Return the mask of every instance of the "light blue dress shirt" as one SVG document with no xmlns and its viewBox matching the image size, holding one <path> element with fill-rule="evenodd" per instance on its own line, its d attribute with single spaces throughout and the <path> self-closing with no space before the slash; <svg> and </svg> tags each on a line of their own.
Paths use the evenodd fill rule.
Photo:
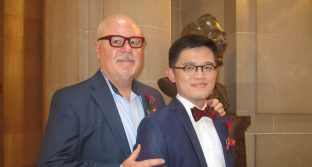
<svg viewBox="0 0 312 167">
<path fill-rule="evenodd" d="M 103 75 L 105 79 L 112 94 L 119 113 L 123 126 L 125 130 L 129 145 L 131 151 L 133 151 L 133 148 L 136 142 L 137 133 L 137 129 L 139 125 L 139 124 L 144 117 L 144 112 L 142 100 L 141 96 L 138 95 L 132 91 L 131 92 L 129 101 L 120 94 L 118 90 L 108 79 L 102 72 Z"/>
</svg>

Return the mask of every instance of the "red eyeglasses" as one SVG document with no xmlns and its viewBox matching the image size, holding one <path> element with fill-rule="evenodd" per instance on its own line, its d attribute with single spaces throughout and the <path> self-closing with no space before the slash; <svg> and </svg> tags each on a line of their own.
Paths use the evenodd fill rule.
<svg viewBox="0 0 312 167">
<path fill-rule="evenodd" d="M 119 35 L 109 35 L 102 37 L 97 40 L 109 40 L 110 45 L 113 47 L 119 48 L 124 46 L 125 45 L 125 41 L 129 41 L 128 42 L 130 46 L 130 47 L 135 48 L 141 48 L 145 40 L 145 38 L 144 37 L 136 36 L 126 37 Z"/>
</svg>

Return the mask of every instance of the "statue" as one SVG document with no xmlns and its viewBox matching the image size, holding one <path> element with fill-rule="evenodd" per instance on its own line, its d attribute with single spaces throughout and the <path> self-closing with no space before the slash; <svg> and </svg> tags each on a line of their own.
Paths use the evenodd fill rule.
<svg viewBox="0 0 312 167">
<path fill-rule="evenodd" d="M 226 36 L 226 35 L 219 22 L 216 17 L 210 14 L 204 14 L 193 22 L 187 25 L 183 30 L 181 35 L 184 36 L 190 34 L 199 34 L 207 37 L 215 42 L 217 46 L 221 56 L 220 60 L 218 60 L 221 66 L 223 63 L 223 55 L 227 45 Z"/>
<path fill-rule="evenodd" d="M 184 36 L 188 34 L 199 34 L 205 36 L 206 36 L 215 42 L 218 48 L 220 56 L 220 59 L 217 60 L 220 65 L 224 64 L 223 63 L 223 55 L 227 45 L 226 36 L 226 35 L 219 22 L 216 17 L 215 17 L 210 14 L 204 14 L 197 19 L 193 22 L 187 25 L 183 30 L 181 35 Z M 217 98 L 223 105 L 225 110 L 228 111 L 229 105 L 229 101 L 226 89 L 223 85 L 217 82 L 216 83 L 213 93 L 207 98 Z M 175 97 L 177 93 L 176 87 L 175 86 L 167 77 L 163 77 L 158 80 L 158 85 L 162 92 L 168 96 L 171 97 Z"/>
</svg>

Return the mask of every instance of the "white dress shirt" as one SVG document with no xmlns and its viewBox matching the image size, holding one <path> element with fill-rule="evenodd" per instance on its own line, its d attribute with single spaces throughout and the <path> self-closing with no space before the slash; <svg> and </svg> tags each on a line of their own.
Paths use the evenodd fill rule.
<svg viewBox="0 0 312 167">
<path fill-rule="evenodd" d="M 191 112 L 191 108 L 196 107 L 198 106 L 196 106 L 186 99 L 178 94 L 177 95 L 177 99 L 182 103 L 185 108 L 194 128 L 200 143 L 203 152 L 208 166 L 211 167 L 225 167 L 225 161 L 222 146 L 218 135 L 213 122 L 211 118 L 207 117 L 203 117 L 197 122 L 196 123 Z M 205 108 L 207 104 L 202 108 L 203 109 Z"/>
</svg>

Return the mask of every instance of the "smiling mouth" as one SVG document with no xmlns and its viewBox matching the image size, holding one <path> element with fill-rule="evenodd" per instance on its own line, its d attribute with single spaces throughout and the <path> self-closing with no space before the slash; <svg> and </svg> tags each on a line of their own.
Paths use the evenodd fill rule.
<svg viewBox="0 0 312 167">
<path fill-rule="evenodd" d="M 132 60 L 126 59 L 128 60 L 117 60 L 117 62 L 122 62 L 120 63 L 127 62 L 134 63 L 136 61 Z"/>
<path fill-rule="evenodd" d="M 117 62 L 124 63 L 134 63 L 135 62 L 135 58 L 130 56 L 124 56 L 126 57 L 121 57 L 117 59 Z"/>
<path fill-rule="evenodd" d="M 202 88 L 207 86 L 209 84 L 203 83 L 195 83 L 193 84 L 190 85 L 197 88 Z"/>
</svg>

